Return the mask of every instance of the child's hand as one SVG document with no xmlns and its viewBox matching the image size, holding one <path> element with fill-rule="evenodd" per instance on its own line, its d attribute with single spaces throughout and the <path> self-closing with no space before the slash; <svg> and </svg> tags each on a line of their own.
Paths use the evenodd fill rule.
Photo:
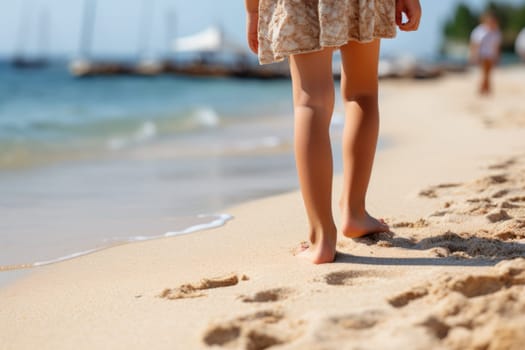
<svg viewBox="0 0 525 350">
<path fill-rule="evenodd" d="M 396 23 L 401 31 L 414 31 L 418 29 L 422 13 L 422 12 L 419 0 L 396 0 Z M 403 23 L 403 12 L 407 18 L 407 22 Z"/>
<path fill-rule="evenodd" d="M 247 38 L 250 49 L 256 54 L 258 53 L 258 12 L 248 12 L 247 15 Z"/>
</svg>

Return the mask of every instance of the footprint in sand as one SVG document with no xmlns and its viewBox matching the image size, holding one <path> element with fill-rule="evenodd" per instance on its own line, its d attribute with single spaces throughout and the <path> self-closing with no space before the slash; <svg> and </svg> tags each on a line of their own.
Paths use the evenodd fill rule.
<svg viewBox="0 0 525 350">
<path fill-rule="evenodd" d="M 493 271 L 483 274 L 459 275 L 446 275 L 436 278 L 424 285 L 414 287 L 402 293 L 393 296 L 387 300 L 396 310 L 402 308 L 403 312 L 392 314 L 394 318 L 404 319 L 413 319 L 412 323 L 406 325 L 412 332 L 421 327 L 438 342 L 433 347 L 451 349 L 522 349 L 525 338 L 525 318 L 523 314 L 525 310 L 525 259 L 521 258 L 510 261 L 502 262 L 496 265 Z M 421 303 L 433 305 L 429 307 L 420 307 Z M 413 307 L 406 307 L 413 303 Z"/>
<path fill-rule="evenodd" d="M 507 199 L 511 202 L 525 202 L 525 196 L 518 196 L 514 197 Z"/>
<path fill-rule="evenodd" d="M 419 196 L 430 198 L 439 198 L 438 191 L 442 189 L 446 189 L 455 188 L 461 186 L 461 184 L 457 183 L 443 183 L 445 184 L 441 184 L 434 186 L 432 186 L 426 189 L 419 192 Z"/>
<path fill-rule="evenodd" d="M 413 287 L 409 290 L 396 295 L 389 298 L 387 300 L 389 304 L 397 308 L 403 307 L 407 305 L 411 302 L 426 296 L 429 292 L 427 286 L 416 286 L 418 287 Z"/>
<path fill-rule="evenodd" d="M 397 236 L 383 236 L 374 240 L 367 238 L 366 244 L 390 248 L 393 247 L 414 250 L 427 251 L 432 257 L 448 257 L 458 259 L 510 259 L 525 256 L 525 243 L 511 241 L 525 237 L 525 220 L 518 220 L 512 219 L 503 223 L 498 231 L 492 230 L 479 230 L 473 233 L 456 233 L 451 231 L 447 231 L 439 235 L 423 238 L 410 237 L 406 238 Z"/>
<path fill-rule="evenodd" d="M 509 242 L 503 241 L 492 232 L 484 230 L 479 230 L 473 234 L 467 233 L 457 234 L 453 232 L 447 232 L 442 235 L 423 239 L 416 244 L 412 249 L 429 250 L 433 250 L 440 256 L 446 257 L 449 256 L 454 258 L 467 259 L 479 258 L 486 259 L 510 259 L 523 256 L 525 255 L 525 245 L 515 242 Z M 434 250 L 439 249 L 439 251 Z"/>
<path fill-rule="evenodd" d="M 521 206 L 508 201 L 504 201 L 500 203 L 499 206 L 502 209 L 514 209 L 521 208 Z"/>
<path fill-rule="evenodd" d="M 343 329 L 350 330 L 360 330 L 369 329 L 375 326 L 379 323 L 384 319 L 384 312 L 377 310 L 372 310 L 357 314 L 342 315 L 329 318 L 328 320 L 332 327 L 339 327 Z"/>
<path fill-rule="evenodd" d="M 400 343 L 396 340 L 403 335 L 398 333 L 392 327 L 395 323 L 404 324 L 407 320 L 399 320 L 399 322 L 391 322 L 393 314 L 390 310 L 378 310 L 374 309 L 360 312 L 354 312 L 350 313 L 315 315 L 310 320 L 310 325 L 306 334 L 303 336 L 297 349 L 359 349 L 364 350 L 409 348 L 414 349 L 423 349 L 423 347 L 411 347 L 409 343 Z M 431 347 L 425 347 L 426 350 Z M 404 334 L 412 334 L 408 332 Z"/>
<path fill-rule="evenodd" d="M 276 288 L 260 291 L 251 296 L 241 296 L 240 298 L 243 302 L 248 303 L 261 303 L 276 302 L 284 300 L 288 298 L 294 292 L 292 289 L 284 288 Z"/>
<path fill-rule="evenodd" d="M 515 158 L 511 158 L 509 159 L 504 161 L 488 166 L 488 169 L 493 170 L 501 170 L 506 169 L 516 164 L 516 160 Z"/>
<path fill-rule="evenodd" d="M 427 297 L 433 299 L 430 301 L 435 302 L 448 297 L 451 292 L 456 292 L 467 298 L 474 298 L 482 296 L 486 296 L 514 286 L 525 286 L 525 258 L 518 258 L 513 260 L 502 262 L 496 265 L 496 272 L 491 274 L 458 276 L 445 275 L 429 283 L 422 285 L 413 287 L 408 290 L 388 298 L 387 301 L 393 306 L 397 308 L 403 307 L 416 300 Z"/>
<path fill-rule="evenodd" d="M 485 216 L 489 222 L 494 223 L 509 220 L 513 218 L 504 210 L 502 209 L 498 209 L 491 212 L 490 212 Z"/>
<path fill-rule="evenodd" d="M 390 276 L 392 274 L 383 271 L 365 270 L 360 271 L 354 270 L 343 270 L 329 273 L 320 278 L 315 280 L 316 281 L 325 283 L 332 286 L 346 286 L 364 284 L 383 277 Z"/>
<path fill-rule="evenodd" d="M 475 181 L 471 184 L 468 186 L 470 187 L 478 192 L 482 192 L 491 187 L 509 182 L 509 175 L 507 174 L 496 174 L 498 175 L 493 175 L 482 178 Z"/>
<path fill-rule="evenodd" d="M 433 198 L 437 198 L 438 196 L 435 190 L 431 188 L 429 189 L 428 189 L 420 191 L 418 195 L 422 197 Z"/>
<path fill-rule="evenodd" d="M 289 321 L 281 311 L 273 310 L 265 310 L 233 319 L 228 321 L 210 325 L 203 335 L 203 341 L 205 345 L 255 350 L 263 350 L 278 345 L 283 345 L 291 342 L 301 336 L 304 330 L 304 325 L 302 321 Z"/>
<path fill-rule="evenodd" d="M 486 204 L 492 204 L 492 200 L 490 198 L 486 198 L 486 197 L 484 198 L 471 198 L 466 200 L 466 203 L 473 204 L 481 203 Z"/>
<path fill-rule="evenodd" d="M 419 196 L 430 198 L 437 198 L 442 196 L 452 194 L 448 190 L 461 187 L 461 190 L 472 191 L 479 193 L 483 192 L 489 189 L 496 190 L 491 196 L 494 198 L 500 198 L 506 195 L 510 191 L 507 189 L 496 188 L 501 185 L 509 182 L 509 174 L 503 173 L 498 174 L 487 176 L 468 184 L 454 183 L 446 183 L 429 187 L 426 189 L 419 192 Z"/>
<path fill-rule="evenodd" d="M 438 339 L 442 340 L 446 338 L 449 334 L 451 327 L 437 317 L 433 316 L 429 316 L 421 322 L 416 325 L 425 327 L 426 329 Z"/>
<path fill-rule="evenodd" d="M 497 232 L 493 235 L 503 241 L 525 239 L 525 220 L 513 219 L 506 222 L 504 226 Z"/>
<path fill-rule="evenodd" d="M 414 222 L 399 222 L 392 224 L 392 227 L 395 228 L 422 228 L 427 227 L 430 225 L 428 221 L 424 219 L 420 218 L 420 219 Z"/>
<path fill-rule="evenodd" d="M 491 198 L 501 198 L 507 195 L 510 191 L 511 190 L 505 189 L 501 189 L 503 190 L 499 190 L 492 194 Z"/>
<path fill-rule="evenodd" d="M 233 286 L 238 284 L 240 280 L 249 280 L 246 275 L 239 276 L 236 274 L 231 274 L 226 276 L 213 278 L 206 278 L 197 283 L 189 284 L 184 284 L 172 289 L 167 288 L 160 293 L 159 297 L 171 300 L 202 297 L 206 295 L 203 291 L 211 289 Z"/>
<path fill-rule="evenodd" d="M 375 327 L 385 320 L 387 316 L 382 310 L 370 310 L 365 312 L 337 315 L 319 319 L 314 324 L 311 331 L 310 338 L 320 343 L 319 349 L 335 349 L 340 347 L 342 339 L 348 340 L 353 339 L 361 333 L 371 329 Z M 338 345 L 330 346 L 332 343 L 339 343 Z M 354 347 L 347 347 L 350 349 Z M 313 348 L 318 348 L 314 346 Z"/>
<path fill-rule="evenodd" d="M 504 169 L 506 172 L 486 176 L 462 185 L 452 183 L 433 186 L 421 192 L 420 195 L 433 198 L 446 197 L 447 201 L 443 207 L 430 215 L 432 223 L 463 223 L 473 217 L 483 218 L 492 232 L 492 238 L 503 238 L 507 240 L 523 238 L 521 230 L 515 233 L 501 227 L 506 223 L 518 219 L 525 219 L 525 177 L 522 170 L 523 162 L 515 157 L 489 167 L 491 169 Z M 394 224 L 393 228 L 408 228 L 412 227 L 411 223 L 401 223 Z M 453 188 L 460 187 L 457 191 L 447 191 L 447 188 Z M 417 221 L 413 226 L 418 227 Z"/>
</svg>

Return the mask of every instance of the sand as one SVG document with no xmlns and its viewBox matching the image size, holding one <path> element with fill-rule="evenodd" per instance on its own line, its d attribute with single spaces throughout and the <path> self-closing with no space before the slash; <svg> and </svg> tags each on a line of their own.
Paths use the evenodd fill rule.
<svg viewBox="0 0 525 350">
<path fill-rule="evenodd" d="M 382 83 L 382 136 L 390 146 L 378 153 L 369 195 L 369 211 L 386 219 L 393 231 L 356 240 L 340 238 L 336 263 L 316 266 L 292 256 L 291 251 L 305 238 L 306 222 L 299 193 L 293 192 L 247 203 L 225 210 L 236 218 L 223 227 L 189 235 L 120 246 L 68 261 L 44 267 L 0 290 L 0 342 L 2 349 L 207 349 L 212 348 L 247 349 L 521 349 L 525 338 L 525 181 L 525 108 L 521 102 L 525 92 L 525 69 L 518 67 L 497 71 L 495 96 L 481 101 L 474 93 L 478 73 L 448 77 L 438 81 L 391 81 Z M 341 187 L 339 178 L 335 180 L 334 203 Z"/>
</svg>

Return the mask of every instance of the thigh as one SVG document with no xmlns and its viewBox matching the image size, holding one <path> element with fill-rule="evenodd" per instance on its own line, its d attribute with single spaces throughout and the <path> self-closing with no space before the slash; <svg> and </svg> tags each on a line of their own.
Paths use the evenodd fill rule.
<svg viewBox="0 0 525 350">
<path fill-rule="evenodd" d="M 341 47 L 341 91 L 344 100 L 351 100 L 358 96 L 366 95 L 364 96 L 377 95 L 378 83 L 378 69 L 380 45 L 380 40 L 377 39 L 369 43 L 360 43 L 355 41 L 351 41 L 345 45 Z"/>
<path fill-rule="evenodd" d="M 326 104 L 328 98 L 333 100 L 334 89 L 332 65 L 332 57 L 333 49 L 327 48 L 320 51 L 295 55 L 291 55 L 289 59 L 290 63 L 290 69 L 292 78 L 294 101 L 294 105 L 303 104 L 317 104 L 322 105 Z"/>
</svg>

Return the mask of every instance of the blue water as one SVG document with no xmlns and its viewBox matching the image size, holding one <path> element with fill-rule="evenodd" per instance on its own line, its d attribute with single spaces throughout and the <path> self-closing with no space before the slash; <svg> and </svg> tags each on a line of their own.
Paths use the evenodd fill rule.
<svg viewBox="0 0 525 350">
<path fill-rule="evenodd" d="M 0 184 L 0 270 L 39 265 L 74 257 L 123 243 L 187 233 L 226 224 L 231 218 L 225 209 L 236 203 L 297 188 L 292 143 L 291 89 L 289 81 L 257 81 L 230 79 L 194 79 L 171 76 L 147 77 L 108 77 L 76 79 L 69 75 L 65 64 L 59 63 L 42 70 L 16 70 L 5 64 L 0 64 Z"/>
<path fill-rule="evenodd" d="M 148 77 L 104 77 L 77 79 L 70 76 L 65 63 L 57 63 L 43 70 L 16 70 L 6 63 L 0 63 L 0 164 L 0 168 L 14 168 L 44 163 L 48 160 L 65 159 L 88 156 L 98 152 L 116 150 L 140 143 L 216 127 L 233 119 L 257 117 L 266 114 L 277 114 L 290 110 L 290 87 L 287 81 L 266 82 L 230 79 L 194 79 L 170 76 Z"/>
</svg>

